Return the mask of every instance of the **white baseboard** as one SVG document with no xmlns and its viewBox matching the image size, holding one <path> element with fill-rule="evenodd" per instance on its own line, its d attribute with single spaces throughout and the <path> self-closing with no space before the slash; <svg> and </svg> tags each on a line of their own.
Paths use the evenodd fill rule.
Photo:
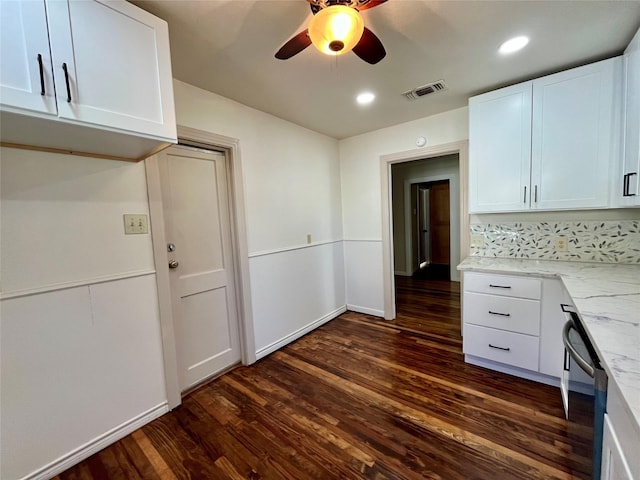
<svg viewBox="0 0 640 480">
<path fill-rule="evenodd" d="M 88 442 L 80 447 L 66 454 L 47 465 L 21 478 L 21 480 L 47 480 L 59 474 L 104 448 L 128 435 L 141 427 L 169 411 L 167 401 L 160 404 Z"/>
<path fill-rule="evenodd" d="M 464 355 L 465 362 L 474 365 L 486 368 L 492 370 L 523 378 L 545 384 L 560 388 L 560 380 L 559 378 L 509 365 L 484 359 L 470 355 Z"/>
<path fill-rule="evenodd" d="M 269 345 L 260 349 L 256 353 L 256 359 L 258 360 L 281 348 L 331 320 L 343 313 L 347 310 L 347 306 L 343 306 L 314 321 L 298 330 Z"/>
<path fill-rule="evenodd" d="M 408 272 L 404 271 L 394 271 L 394 275 L 399 276 L 405 276 L 409 277 L 413 275 L 412 274 Z"/>
<path fill-rule="evenodd" d="M 347 310 L 370 315 L 384 318 L 384 311 L 382 310 L 373 309 L 366 307 L 359 306 L 350 304 L 347 304 Z"/>
</svg>

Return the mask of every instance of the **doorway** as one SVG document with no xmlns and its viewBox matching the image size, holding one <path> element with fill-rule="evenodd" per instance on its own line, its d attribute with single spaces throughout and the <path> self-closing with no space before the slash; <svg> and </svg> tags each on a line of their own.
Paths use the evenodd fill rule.
<svg viewBox="0 0 640 480">
<path fill-rule="evenodd" d="M 174 146 L 158 154 L 167 251 L 178 370 L 178 379 L 181 392 L 185 392 L 207 379 L 224 371 L 240 362 L 239 328 L 236 307 L 235 275 L 231 247 L 231 225 L 227 189 L 227 161 L 224 153 L 184 146 Z"/>
<path fill-rule="evenodd" d="M 460 260 L 469 255 L 469 220 L 467 202 L 468 164 L 468 141 L 456 142 L 380 156 L 382 209 L 383 288 L 384 298 L 384 318 L 388 320 L 396 319 L 396 302 L 395 275 L 411 276 L 411 264 L 406 261 L 411 248 L 404 248 L 404 262 L 397 256 L 399 242 L 395 235 L 401 230 L 393 225 L 401 215 L 410 215 L 404 221 L 405 227 L 411 224 L 410 214 L 399 201 L 393 202 L 393 191 L 400 189 L 398 177 L 392 174 L 392 169 L 399 168 L 404 164 L 411 164 L 414 160 L 431 161 L 439 157 L 457 155 L 458 176 L 454 177 L 458 186 L 454 193 L 450 193 L 450 208 L 452 212 L 450 230 L 457 233 L 457 237 L 451 236 L 450 250 L 452 253 L 450 263 L 451 278 L 459 280 L 460 276 L 456 268 Z M 443 178 L 425 178 L 425 182 L 439 180 Z M 410 197 L 409 188 L 404 188 L 406 197 Z M 406 198 L 405 204 L 410 204 L 410 198 Z M 453 181 L 450 180 L 451 191 L 453 191 Z M 412 234 L 409 226 L 409 232 L 405 236 Z"/>
<path fill-rule="evenodd" d="M 411 183 L 411 203 L 409 207 L 411 211 L 411 227 L 412 259 L 411 272 L 413 276 L 428 279 L 450 280 L 451 250 L 451 240 L 450 183 L 447 179 L 439 181 L 416 183 Z"/>
<path fill-rule="evenodd" d="M 219 241 L 222 247 L 214 248 L 218 253 L 208 252 L 209 260 L 201 263 L 190 258 L 192 248 L 189 242 L 199 242 L 202 237 L 217 236 L 211 231 L 213 220 L 192 213 L 198 209 L 202 199 L 191 197 L 174 216 L 178 223 L 165 222 L 165 202 L 172 203 L 173 199 L 165 193 L 166 179 L 162 181 L 163 175 L 179 189 L 192 181 L 179 181 L 180 171 L 174 176 L 172 171 L 161 175 L 162 154 L 157 154 L 145 160 L 151 225 L 161 326 L 165 382 L 169 409 L 180 405 L 183 392 L 199 382 L 223 372 L 228 366 L 238 363 L 238 353 L 242 364 L 249 365 L 256 361 L 251 302 L 246 222 L 245 224 L 242 163 L 237 139 L 178 125 L 179 147 L 173 147 L 164 153 L 179 149 L 179 155 L 208 157 L 194 159 L 190 168 L 206 170 L 205 175 L 194 174 L 199 182 L 208 177 L 215 190 L 209 190 L 207 195 L 218 203 L 218 211 L 228 218 L 228 234 L 221 235 Z M 213 317 L 220 317 L 220 311 L 235 313 L 235 329 L 227 321 L 227 327 L 206 325 L 200 329 L 196 326 L 195 332 L 204 331 L 193 352 L 178 345 L 186 326 L 177 324 L 183 313 L 180 308 L 187 308 L 187 316 L 205 319 L 212 304 L 217 311 Z M 191 223 L 196 232 L 193 237 L 175 232 L 180 222 Z M 222 208 L 219 203 L 224 195 L 228 204 Z M 171 261 L 178 261 L 175 269 L 170 268 Z M 192 297 L 185 302 L 179 299 Z M 200 292 L 193 296 L 188 292 Z M 215 338 L 209 334 L 215 330 Z M 177 237 L 169 241 L 168 236 Z M 214 208 L 209 205 L 209 213 Z"/>
</svg>

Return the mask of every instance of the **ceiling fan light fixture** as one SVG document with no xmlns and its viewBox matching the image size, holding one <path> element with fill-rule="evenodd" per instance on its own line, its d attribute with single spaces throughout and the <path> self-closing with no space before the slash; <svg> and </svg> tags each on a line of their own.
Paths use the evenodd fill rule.
<svg viewBox="0 0 640 480">
<path fill-rule="evenodd" d="M 364 22 L 359 12 L 349 6 L 341 5 L 333 5 L 322 9 L 316 13 L 311 20 L 308 28 L 309 36 L 314 46 L 323 53 L 329 55 L 340 55 L 350 51 L 359 43 L 364 31 Z"/>
</svg>

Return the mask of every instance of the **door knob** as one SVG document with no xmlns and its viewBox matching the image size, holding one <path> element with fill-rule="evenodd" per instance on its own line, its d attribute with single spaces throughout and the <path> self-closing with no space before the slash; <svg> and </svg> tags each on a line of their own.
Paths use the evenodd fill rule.
<svg viewBox="0 0 640 480">
<path fill-rule="evenodd" d="M 169 268 L 172 269 L 178 268 L 179 264 L 180 263 L 176 260 L 170 260 L 169 263 Z"/>
</svg>

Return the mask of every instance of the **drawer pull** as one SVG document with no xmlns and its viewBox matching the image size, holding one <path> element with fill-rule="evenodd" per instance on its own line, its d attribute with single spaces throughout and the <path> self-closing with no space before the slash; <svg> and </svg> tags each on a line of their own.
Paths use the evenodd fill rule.
<svg viewBox="0 0 640 480">
<path fill-rule="evenodd" d="M 488 313 L 492 315 L 502 316 L 506 317 L 510 317 L 510 313 L 504 313 L 496 312 L 489 310 Z"/>
<path fill-rule="evenodd" d="M 490 284 L 489 286 L 492 288 L 511 289 L 511 286 L 506 286 Z"/>
<path fill-rule="evenodd" d="M 510 351 L 510 349 L 508 346 L 507 348 L 503 347 L 495 346 L 491 344 L 489 344 L 487 345 L 491 348 L 500 350 L 505 351 Z"/>
</svg>

